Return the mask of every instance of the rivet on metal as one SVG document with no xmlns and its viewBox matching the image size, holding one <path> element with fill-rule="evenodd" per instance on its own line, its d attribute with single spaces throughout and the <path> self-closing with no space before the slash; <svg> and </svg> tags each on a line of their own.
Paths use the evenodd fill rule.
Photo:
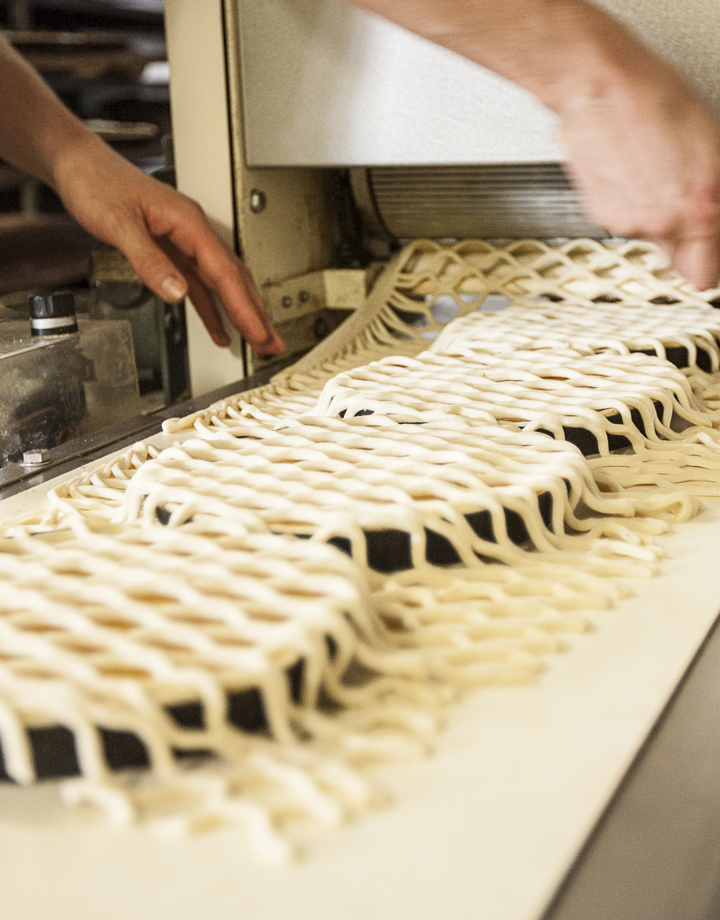
<svg viewBox="0 0 720 920">
<path fill-rule="evenodd" d="M 267 201 L 265 193 L 262 190 L 254 189 L 250 192 L 249 201 L 250 210 L 256 214 L 261 213 L 266 208 Z"/>
</svg>

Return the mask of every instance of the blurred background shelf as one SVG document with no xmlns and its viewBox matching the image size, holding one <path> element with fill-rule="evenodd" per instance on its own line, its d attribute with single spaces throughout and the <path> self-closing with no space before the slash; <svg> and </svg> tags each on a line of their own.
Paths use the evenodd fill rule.
<svg viewBox="0 0 720 920">
<path fill-rule="evenodd" d="M 66 0 L 3 0 L 0 7 L 4 23 L 11 28 L 67 28 L 80 29 L 84 28 L 99 29 L 105 28 L 118 29 L 142 29 L 162 34 L 164 21 L 164 0 Z"/>
<path fill-rule="evenodd" d="M 95 241 L 66 214 L 21 213 L 0 213 L 0 294 L 7 295 L 15 291 L 58 288 L 86 284 L 90 268 L 90 257 L 95 245 Z"/>
</svg>

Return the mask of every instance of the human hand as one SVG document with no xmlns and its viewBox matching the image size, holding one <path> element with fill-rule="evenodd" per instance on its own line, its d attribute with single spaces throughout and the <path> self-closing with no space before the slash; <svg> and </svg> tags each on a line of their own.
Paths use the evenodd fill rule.
<svg viewBox="0 0 720 920">
<path fill-rule="evenodd" d="M 587 214 L 594 222 L 621 236 L 649 238 L 660 243 L 668 252 L 677 270 L 702 290 L 713 287 L 720 281 L 720 127 L 676 72 L 647 49 L 595 0 L 513 0 L 507 3 L 484 0 L 352 0 L 356 4 L 385 17 L 504 76 L 527 89 L 562 118 L 564 138 L 570 152 L 568 170 L 585 199 Z"/>
<path fill-rule="evenodd" d="M 646 238 L 658 242 L 668 253 L 676 269 L 702 291 L 720 285 L 720 127 L 676 73 L 648 53 L 623 80 L 617 82 L 599 99 L 571 98 L 560 113 L 564 118 L 563 137 L 570 151 L 569 172 L 585 199 L 586 212 L 594 222 L 621 236 Z"/>
<path fill-rule="evenodd" d="M 145 284 L 166 302 L 177 302 L 188 295 L 215 343 L 220 347 L 230 344 L 213 296 L 219 297 L 232 325 L 241 333 L 256 352 L 263 354 L 280 354 L 284 349 L 283 342 L 273 328 L 265 311 L 260 295 L 246 266 L 218 237 L 198 204 L 174 189 L 146 175 L 94 137 L 88 136 L 55 169 L 55 186 L 67 209 L 92 235 L 122 251 Z"/>
</svg>

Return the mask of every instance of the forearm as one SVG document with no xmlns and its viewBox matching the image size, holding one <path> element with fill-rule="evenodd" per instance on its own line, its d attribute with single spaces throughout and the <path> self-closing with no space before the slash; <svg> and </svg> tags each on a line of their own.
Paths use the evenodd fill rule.
<svg viewBox="0 0 720 920">
<path fill-rule="evenodd" d="M 175 190 L 151 178 L 112 150 L 82 124 L 0 35 L 0 157 L 54 188 L 73 217 L 97 238 L 123 251 L 143 281 L 163 300 L 176 302 L 188 294 L 216 344 L 229 344 L 214 298 L 222 300 L 231 323 L 245 336 L 252 347 L 263 353 L 280 353 L 284 346 L 272 327 L 250 274 L 234 253 L 225 246 L 212 229 L 199 206 Z"/>
<path fill-rule="evenodd" d="M 64 165 L 71 161 L 74 151 L 94 146 L 98 142 L 93 135 L 60 101 L 40 77 L 0 35 L 0 157 L 18 168 L 55 188 Z"/>
</svg>

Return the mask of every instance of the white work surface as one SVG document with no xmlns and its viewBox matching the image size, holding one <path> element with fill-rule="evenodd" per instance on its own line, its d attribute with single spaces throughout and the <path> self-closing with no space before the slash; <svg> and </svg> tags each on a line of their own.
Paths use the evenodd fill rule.
<svg viewBox="0 0 720 920">
<path fill-rule="evenodd" d="M 110 829 L 94 813 L 70 811 L 61 805 L 52 783 L 28 789 L 0 787 L 0 859 L 3 920 L 156 920 L 170 916 L 175 920 L 411 920 L 535 920 L 542 913 L 720 611 L 720 501 L 714 501 L 696 520 L 684 525 L 664 541 L 668 554 L 661 577 L 632 583 L 636 596 L 593 618 L 596 631 L 571 639 L 572 649 L 549 660 L 547 671 L 536 686 L 479 690 L 449 712 L 448 728 L 438 739 L 435 754 L 425 760 L 382 769 L 377 776 L 391 793 L 394 803 L 341 830 L 325 833 L 298 864 L 277 870 L 253 863 L 239 834 L 223 830 L 192 839 L 158 839 L 142 828 Z M 29 492 L 0 503 L 0 517 L 10 516 L 40 501 Z"/>
</svg>

